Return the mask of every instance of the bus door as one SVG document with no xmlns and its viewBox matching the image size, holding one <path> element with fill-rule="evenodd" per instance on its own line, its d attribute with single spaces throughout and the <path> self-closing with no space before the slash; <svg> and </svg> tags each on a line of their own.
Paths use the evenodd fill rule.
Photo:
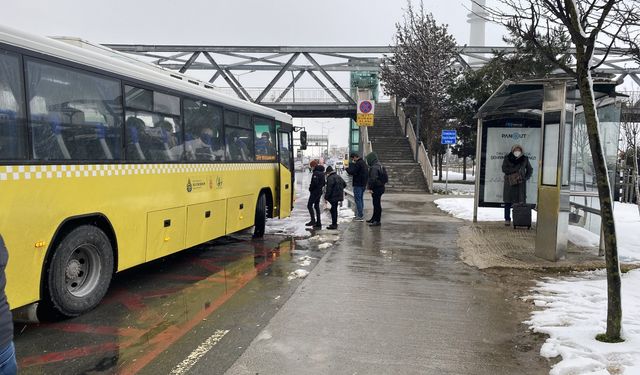
<svg viewBox="0 0 640 375">
<path fill-rule="evenodd" d="M 293 157 L 291 139 L 291 133 L 280 128 L 278 132 L 279 156 L 279 208 L 280 206 L 279 217 L 282 218 L 290 216 L 292 208 L 294 180 Z"/>
</svg>

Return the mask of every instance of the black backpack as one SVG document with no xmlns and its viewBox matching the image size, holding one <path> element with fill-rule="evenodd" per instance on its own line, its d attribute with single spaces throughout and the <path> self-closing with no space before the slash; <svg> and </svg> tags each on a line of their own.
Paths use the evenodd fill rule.
<svg viewBox="0 0 640 375">
<path fill-rule="evenodd" d="M 388 184 L 389 179 L 388 174 L 385 167 L 381 165 L 381 172 L 380 177 L 380 181 L 384 186 L 387 182 Z"/>
</svg>

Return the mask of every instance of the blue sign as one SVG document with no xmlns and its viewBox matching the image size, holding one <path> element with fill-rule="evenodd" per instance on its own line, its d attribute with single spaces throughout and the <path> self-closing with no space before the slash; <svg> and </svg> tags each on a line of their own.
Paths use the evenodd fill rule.
<svg viewBox="0 0 640 375">
<path fill-rule="evenodd" d="M 457 142 L 457 131 L 455 130 L 442 130 L 441 143 L 442 144 L 456 144 Z"/>
</svg>

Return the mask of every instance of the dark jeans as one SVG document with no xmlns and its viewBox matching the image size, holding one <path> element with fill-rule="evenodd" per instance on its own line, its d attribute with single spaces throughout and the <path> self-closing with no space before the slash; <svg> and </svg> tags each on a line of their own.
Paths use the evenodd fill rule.
<svg viewBox="0 0 640 375">
<path fill-rule="evenodd" d="M 13 341 L 3 348 L 0 348 L 0 375 L 13 375 L 17 374 L 17 367 L 15 351 Z"/>
<path fill-rule="evenodd" d="M 382 209 L 381 204 L 381 198 L 385 191 L 385 190 L 385 187 L 375 188 L 372 191 L 373 209 L 372 222 L 380 222 L 381 220 Z"/>
<path fill-rule="evenodd" d="M 356 217 L 361 218 L 365 217 L 364 216 L 364 201 L 363 194 L 364 196 L 365 187 L 363 186 L 353 186 L 354 199 L 356 206 Z"/>
<path fill-rule="evenodd" d="M 317 224 L 321 224 L 321 219 L 320 204 L 319 206 L 321 196 L 322 196 L 321 192 L 319 193 L 311 193 L 308 202 L 307 207 L 310 213 L 311 221 Z"/>
<path fill-rule="evenodd" d="M 504 215 L 505 221 L 511 221 L 511 215 L 512 203 L 505 203 L 504 210 Z"/>
<path fill-rule="evenodd" d="M 330 202 L 331 206 L 330 210 L 332 222 L 331 226 L 337 226 L 338 212 L 339 202 L 337 201 L 335 202 Z"/>
</svg>

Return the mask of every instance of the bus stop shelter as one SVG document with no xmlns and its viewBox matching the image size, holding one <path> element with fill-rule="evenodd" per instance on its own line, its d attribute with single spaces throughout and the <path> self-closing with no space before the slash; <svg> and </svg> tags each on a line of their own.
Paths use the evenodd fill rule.
<svg viewBox="0 0 640 375">
<path fill-rule="evenodd" d="M 477 222 L 478 207 L 504 207 L 503 195 L 504 177 L 501 162 L 515 144 L 521 145 L 533 168 L 532 178 L 526 182 L 526 202 L 537 210 L 535 255 L 553 262 L 565 258 L 568 240 L 568 227 L 570 220 L 600 235 L 599 201 L 580 96 L 575 79 L 563 76 L 517 82 L 505 81 L 477 112 L 477 151 L 476 158 L 479 174 L 476 180 L 474 207 L 474 222 Z M 620 122 L 620 107 L 615 89 L 618 83 L 607 78 L 594 78 L 594 88 L 600 124 L 600 134 L 603 141 L 611 182 L 615 172 Z"/>
</svg>

